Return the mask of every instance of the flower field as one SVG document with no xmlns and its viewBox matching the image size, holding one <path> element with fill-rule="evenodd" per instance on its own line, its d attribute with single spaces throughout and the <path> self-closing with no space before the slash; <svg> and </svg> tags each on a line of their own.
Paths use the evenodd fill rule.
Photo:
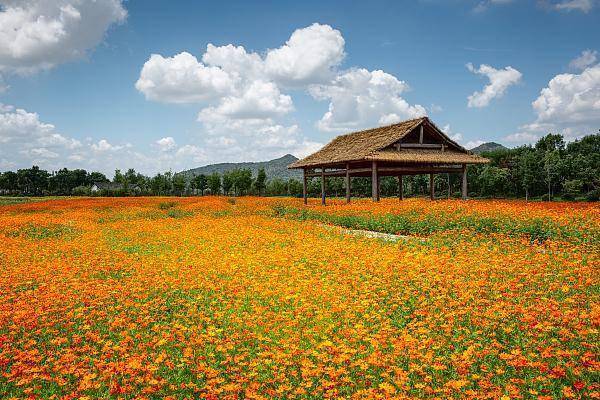
<svg viewBox="0 0 600 400">
<path fill-rule="evenodd" d="M 430 201 L 421 199 L 370 201 L 303 206 L 300 199 L 203 197 L 197 198 L 104 198 L 55 200 L 0 206 L 0 398 L 232 398 L 402 398 L 577 399 L 600 398 L 600 205 L 579 203 L 528 203 L 517 201 Z M 392 241 L 352 234 L 352 230 L 366 230 L 396 235 Z"/>
</svg>

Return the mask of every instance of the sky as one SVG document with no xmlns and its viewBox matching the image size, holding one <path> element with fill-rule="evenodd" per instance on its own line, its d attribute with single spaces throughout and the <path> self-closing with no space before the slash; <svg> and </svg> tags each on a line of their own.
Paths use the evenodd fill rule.
<svg viewBox="0 0 600 400">
<path fill-rule="evenodd" d="M 182 170 L 217 162 L 264 161 L 290 153 L 300 157 L 310 154 L 339 134 L 384 125 L 426 115 L 444 131 L 468 149 L 490 140 L 512 147 L 533 142 L 549 132 L 562 133 L 568 141 L 599 131 L 600 121 L 600 0 L 440 0 L 347 2 L 323 1 L 238 1 L 216 2 L 145 0 L 0 0 L 0 171 L 37 166 L 53 171 L 63 167 L 102 171 L 111 177 L 115 169 L 133 168 L 145 174 Z"/>
</svg>

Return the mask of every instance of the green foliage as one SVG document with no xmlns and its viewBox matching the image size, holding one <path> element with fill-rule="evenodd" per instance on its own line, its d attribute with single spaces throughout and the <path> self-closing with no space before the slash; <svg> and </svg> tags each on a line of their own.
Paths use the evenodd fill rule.
<svg viewBox="0 0 600 400">
<path fill-rule="evenodd" d="M 193 212 L 190 211 L 173 208 L 174 209 L 170 209 L 167 213 L 167 216 L 171 218 L 183 218 L 188 217 L 193 215 Z"/>
<path fill-rule="evenodd" d="M 7 232 L 7 236 L 17 237 L 21 236 L 33 240 L 56 239 L 72 239 L 78 232 L 76 229 L 68 225 L 54 224 L 46 225 L 42 226 L 29 223 L 15 230 Z"/>
<path fill-rule="evenodd" d="M 173 181 L 173 191 L 175 195 L 181 196 L 184 192 L 186 187 L 186 183 L 185 179 L 183 175 L 178 174 L 174 176 Z"/>
<path fill-rule="evenodd" d="M 257 175 L 256 179 L 254 183 L 254 187 L 258 195 L 263 195 L 266 188 L 266 183 L 267 177 L 264 168 L 260 168 L 257 174 Z"/>
<path fill-rule="evenodd" d="M 177 203 L 172 201 L 167 201 L 169 202 L 160 202 L 158 206 L 160 210 L 165 210 L 173 208 L 177 205 Z"/>
<path fill-rule="evenodd" d="M 212 195 L 216 195 L 220 194 L 221 188 L 221 177 L 219 173 L 215 172 L 216 173 L 213 173 L 207 177 L 208 188 L 210 191 Z"/>
<path fill-rule="evenodd" d="M 299 209 L 280 204 L 276 204 L 271 208 L 273 216 L 302 220 L 316 220 L 326 224 L 330 224 L 350 229 L 366 230 L 390 234 L 425 236 L 437 232 L 454 231 L 461 235 L 465 232 L 474 232 L 484 234 L 502 233 L 509 236 L 526 237 L 532 242 L 542 243 L 549 239 L 557 239 L 569 241 L 599 243 L 600 238 L 599 234 L 592 234 L 585 237 L 580 237 L 581 227 L 576 226 L 569 228 L 560 227 L 554 222 L 548 219 L 535 218 L 527 220 L 522 220 L 505 217 L 486 217 L 478 215 L 456 215 L 451 218 L 443 219 L 438 218 L 434 215 L 415 213 L 375 215 L 346 215 L 313 210 L 305 208 Z"/>
<path fill-rule="evenodd" d="M 87 186 L 78 186 L 74 188 L 73 187 L 72 194 L 75 196 L 89 196 L 90 194 L 90 188 Z"/>
<path fill-rule="evenodd" d="M 487 165 L 475 165 L 468 168 L 470 196 L 542 198 L 548 200 L 556 198 L 597 201 L 600 188 L 600 134 L 588 135 L 579 140 L 565 144 L 563 137 L 557 134 L 550 134 L 543 137 L 533 146 L 525 146 L 509 149 L 492 146 L 492 150 L 481 154 L 492 161 Z M 228 169 L 221 175 L 217 172 L 207 175 L 201 174 L 191 177 L 183 173 L 174 174 L 170 171 L 147 177 L 130 168 L 124 173 L 116 169 L 112 182 L 118 186 L 107 191 L 96 192 L 92 195 L 124 196 L 135 195 L 170 195 L 197 194 L 204 195 L 207 190 L 212 194 L 239 195 L 254 194 L 272 196 L 300 196 L 302 192 L 302 182 L 295 179 L 286 180 L 272 176 L 269 167 L 261 168 L 254 164 L 248 164 L 247 168 Z M 109 182 L 104 174 L 80 169 L 71 170 L 64 168 L 50 174 L 34 165 L 32 168 L 0 173 L 0 195 L 44 196 L 49 195 L 86 195 L 93 182 Z M 428 194 L 429 177 L 425 175 L 404 176 L 404 196 L 424 196 Z M 437 174 L 434 181 L 436 194 L 457 195 L 460 187 L 460 178 L 458 174 L 443 175 Z M 369 177 L 352 177 L 352 196 L 369 197 L 371 193 L 371 182 Z M 326 181 L 326 195 L 340 197 L 345 195 L 345 183 L 343 178 L 333 177 Z M 381 194 L 385 196 L 396 196 L 398 188 L 396 177 L 383 177 L 380 182 Z M 320 196 L 321 188 L 320 178 L 311 178 L 306 182 L 309 196 Z M 277 160 L 282 165 L 293 161 L 290 155 Z M 257 171 L 256 179 L 252 178 L 252 170 Z M 190 179 L 188 189 L 186 176 Z"/>
</svg>

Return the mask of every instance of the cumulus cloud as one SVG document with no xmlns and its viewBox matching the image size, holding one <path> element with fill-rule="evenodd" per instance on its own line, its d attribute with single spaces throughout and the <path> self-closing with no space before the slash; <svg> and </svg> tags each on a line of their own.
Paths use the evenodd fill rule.
<svg viewBox="0 0 600 400">
<path fill-rule="evenodd" d="M 340 32 L 328 25 L 316 24 L 294 31 L 286 43 L 279 48 L 268 50 L 264 56 L 251 52 L 247 52 L 243 46 L 226 45 L 221 47 L 209 43 L 200 61 L 186 51 L 169 58 L 154 53 L 142 68 L 136 87 L 141 92 L 150 100 L 173 103 L 210 102 L 217 102 L 226 97 L 243 97 L 248 90 L 255 89 L 253 85 L 256 81 L 269 82 L 275 85 L 304 85 L 323 82 L 332 76 L 334 68 L 338 66 L 344 57 L 344 40 Z"/>
<path fill-rule="evenodd" d="M 293 110 L 293 103 L 290 96 L 281 94 L 279 88 L 273 82 L 253 81 L 248 87 L 240 96 L 230 96 L 223 98 L 218 106 L 206 108 L 201 111 L 201 115 L 211 114 L 215 114 L 234 119 L 262 119 L 285 115 Z"/>
<path fill-rule="evenodd" d="M 171 57 L 166 58 L 154 53 L 143 67 L 138 80 L 135 85 L 138 90 L 143 93 L 148 100 L 170 103 L 186 103 L 209 102 L 235 92 L 235 78 L 220 68 L 207 66 L 198 61 L 193 55 L 184 52 Z"/>
<path fill-rule="evenodd" d="M 569 63 L 569 67 L 574 70 L 583 70 L 589 66 L 593 65 L 597 60 L 597 51 L 593 51 L 588 49 L 583 51 L 580 56 L 574 59 Z"/>
<path fill-rule="evenodd" d="M 592 0 L 564 0 L 557 3 L 553 4 L 553 8 L 564 11 L 580 11 L 585 13 L 590 12 L 594 5 Z"/>
<path fill-rule="evenodd" d="M 370 126 L 390 124 L 409 118 L 419 117 L 427 114 L 424 107 L 420 105 L 411 105 L 400 96 L 408 89 L 408 85 L 394 76 L 381 70 L 369 71 L 365 69 L 353 69 L 340 74 L 328 84 L 312 85 L 309 90 L 312 96 L 318 100 L 330 100 L 328 110 L 317 124 L 318 128 L 323 131 L 332 132 L 357 129 Z"/>
<path fill-rule="evenodd" d="M 485 64 L 481 64 L 479 68 L 475 68 L 471 62 L 466 65 L 468 70 L 476 74 L 486 76 L 489 80 L 489 84 L 484 87 L 482 91 L 477 91 L 468 97 L 468 107 L 487 107 L 492 99 L 502 97 L 510 86 L 516 84 L 521 80 L 522 74 L 517 70 L 510 66 L 508 66 L 503 69 L 497 69 Z"/>
<path fill-rule="evenodd" d="M 35 0 L 14 1 L 10 0 L 0 0 L 0 71 L 23 74 L 32 73 L 85 56 L 86 52 L 100 43 L 109 27 L 126 19 L 127 13 L 120 0 L 59 0 L 55 1 Z"/>
<path fill-rule="evenodd" d="M 596 131 L 600 122 L 600 64 L 596 64 L 585 69 L 579 74 L 566 73 L 557 75 L 550 80 L 547 87 L 542 89 L 539 96 L 532 104 L 537 117 L 533 122 L 522 126 L 519 132 L 509 135 L 506 139 L 515 142 L 533 142 L 541 136 L 550 132 L 563 134 L 568 141 Z"/>
<path fill-rule="evenodd" d="M 537 122 L 541 123 L 564 124 L 587 124 L 600 122 L 600 64 L 587 68 L 579 74 L 560 74 L 551 79 L 547 87 L 542 90 L 539 97 L 532 104 L 538 116 Z"/>
<path fill-rule="evenodd" d="M 205 150 L 195 145 L 178 146 L 172 137 L 167 137 L 157 140 L 153 146 L 137 148 L 129 143 L 114 143 L 105 138 L 97 140 L 88 139 L 81 141 L 60 133 L 53 124 L 42 122 L 38 114 L 0 103 L 0 170 L 27 168 L 34 164 L 51 171 L 66 167 L 101 171 L 111 176 L 116 168 L 125 169 L 133 167 L 142 172 L 150 174 L 169 169 L 178 170 L 191 167 L 208 160 Z"/>
<path fill-rule="evenodd" d="M 533 143 L 539 140 L 540 136 L 536 134 L 529 132 L 519 132 L 512 134 L 508 135 L 503 139 L 511 143 L 518 144 L 522 144 Z"/>
<path fill-rule="evenodd" d="M 323 25 L 315 23 L 308 27 L 294 31 L 286 44 L 277 49 L 268 51 L 265 61 L 266 73 L 275 80 L 290 85 L 307 84 L 327 81 L 333 74 L 333 69 L 339 65 L 345 56 L 344 49 L 345 42 L 340 32 L 327 25 Z"/>
<path fill-rule="evenodd" d="M 294 109 L 292 97 L 282 92 L 282 88 L 305 88 L 309 85 L 327 82 L 334 77 L 337 68 L 344 58 L 344 40 L 340 32 L 329 26 L 315 23 L 307 27 L 295 30 L 284 45 L 261 54 L 247 51 L 244 47 L 231 44 L 220 46 L 209 44 L 200 59 L 186 52 L 170 57 L 154 54 L 147 60 L 142 69 L 135 87 L 150 100 L 171 103 L 198 103 L 203 106 L 197 117 L 210 137 L 200 138 L 203 154 L 211 154 L 216 150 L 224 158 L 240 157 L 246 159 L 259 159 L 291 152 L 304 155 L 307 149 L 314 149 L 321 144 L 305 139 L 296 124 L 289 125 L 280 121 Z M 200 153 L 190 147 L 182 148 L 176 151 Z"/>
<path fill-rule="evenodd" d="M 160 139 L 155 142 L 159 149 L 164 152 L 172 150 L 177 146 L 175 141 L 174 138 L 169 136 L 170 137 L 164 137 Z"/>
</svg>

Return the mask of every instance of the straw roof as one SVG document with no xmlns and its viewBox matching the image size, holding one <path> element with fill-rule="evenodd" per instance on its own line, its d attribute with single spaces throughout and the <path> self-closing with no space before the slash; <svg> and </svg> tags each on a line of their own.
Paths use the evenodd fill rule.
<svg viewBox="0 0 600 400">
<path fill-rule="evenodd" d="M 487 159 L 473 154 L 452 140 L 438 128 L 426 117 L 404 121 L 396 124 L 361 131 L 339 136 L 335 138 L 320 150 L 306 157 L 291 164 L 288 168 L 300 168 L 336 164 L 353 161 L 364 161 L 371 160 L 395 162 L 426 163 L 487 163 Z M 397 142 L 423 123 L 433 128 L 449 147 L 444 151 L 440 150 L 406 149 L 399 150 L 385 149 Z"/>
<path fill-rule="evenodd" d="M 451 151 L 410 149 L 401 151 L 385 150 L 374 152 L 366 157 L 365 160 L 379 161 L 396 162 L 438 164 L 438 163 L 457 164 L 481 164 L 489 162 L 489 160 L 480 156 L 456 151 Z"/>
</svg>

